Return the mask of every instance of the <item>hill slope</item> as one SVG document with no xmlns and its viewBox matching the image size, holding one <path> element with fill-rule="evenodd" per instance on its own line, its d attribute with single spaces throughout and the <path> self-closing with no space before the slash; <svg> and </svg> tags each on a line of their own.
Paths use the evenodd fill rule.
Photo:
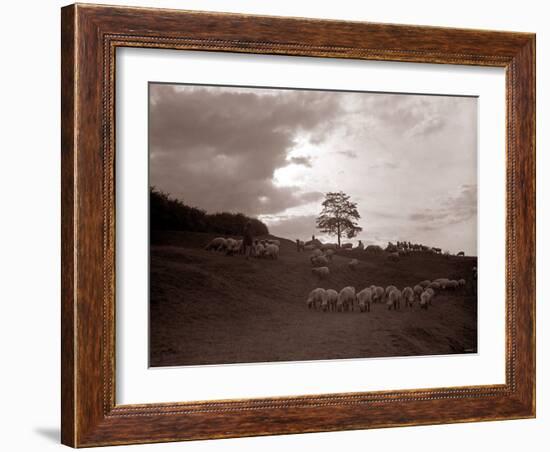
<svg viewBox="0 0 550 452">
<path fill-rule="evenodd" d="M 400 288 L 427 279 L 442 277 L 467 278 L 476 262 L 475 258 L 447 258 L 435 255 L 412 255 L 392 264 L 382 256 L 340 252 L 330 265 L 331 275 L 327 281 L 319 281 L 311 272 L 308 253 L 298 253 L 292 241 L 281 239 L 281 254 L 278 260 L 254 259 L 247 260 L 242 256 L 228 256 L 202 249 L 214 237 L 208 234 L 177 232 L 161 232 L 152 235 L 151 256 L 150 354 L 152 366 L 279 361 L 464 353 L 477 351 L 477 320 L 476 297 L 466 290 L 438 295 L 429 311 L 420 311 L 417 306 L 412 310 L 388 311 L 383 304 L 374 305 L 370 313 L 349 312 L 337 313 L 308 310 L 305 303 L 308 293 L 315 287 L 340 289 L 348 284 L 360 289 L 373 284 L 385 286 L 393 284 Z M 352 255 L 361 260 L 358 269 L 352 272 L 346 265 Z"/>
</svg>

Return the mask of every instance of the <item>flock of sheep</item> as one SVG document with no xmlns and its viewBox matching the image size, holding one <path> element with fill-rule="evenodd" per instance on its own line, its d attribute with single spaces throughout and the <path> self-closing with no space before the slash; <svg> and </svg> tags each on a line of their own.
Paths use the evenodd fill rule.
<svg viewBox="0 0 550 452">
<path fill-rule="evenodd" d="M 412 309 L 417 301 L 421 309 L 427 310 L 436 294 L 436 291 L 445 290 L 455 290 L 465 287 L 465 279 L 453 280 L 446 278 L 440 278 L 433 281 L 425 280 L 412 287 L 409 286 L 400 291 L 395 285 L 390 285 L 385 288 L 373 285 L 364 289 L 357 293 L 354 287 L 350 286 L 345 287 L 338 292 L 332 289 L 315 288 L 309 294 L 306 302 L 308 309 L 319 309 L 323 311 L 332 311 L 336 312 L 353 311 L 356 304 L 360 312 L 370 312 L 372 303 L 385 303 L 388 309 L 396 310 L 401 309 L 401 304 Z"/>
<path fill-rule="evenodd" d="M 310 260 L 312 267 L 312 273 L 322 279 L 327 279 L 330 275 L 330 270 L 328 266 L 332 259 L 335 254 L 335 250 L 331 248 L 326 248 L 324 252 L 320 249 L 314 249 L 310 256 Z M 360 262 L 356 259 L 352 259 L 347 263 L 348 267 L 352 270 L 356 270 Z"/>
<path fill-rule="evenodd" d="M 205 248 L 206 250 L 220 252 L 230 255 L 239 254 L 245 254 L 245 249 L 242 238 L 238 240 L 231 238 L 217 237 L 208 243 Z M 278 259 L 279 255 L 280 244 L 280 240 L 265 239 L 267 240 L 255 240 L 251 249 L 251 256 L 259 258 L 265 258 Z"/>
<path fill-rule="evenodd" d="M 465 279 L 453 280 L 446 278 L 440 278 L 433 281 L 425 280 L 412 287 L 406 287 L 400 290 L 395 285 L 390 285 L 385 288 L 380 286 L 372 285 L 357 293 L 354 287 L 348 286 L 338 291 L 331 289 L 316 288 L 309 293 L 306 303 L 308 308 L 334 312 L 353 311 L 356 305 L 360 312 L 370 312 L 372 303 L 384 303 L 390 311 L 401 309 L 401 304 L 411 309 L 417 302 L 421 309 L 427 310 L 436 294 L 439 290 L 455 290 L 465 287 Z M 301 249 L 312 250 L 309 260 L 312 266 L 312 273 L 322 279 L 329 278 L 330 270 L 328 266 L 336 252 L 336 248 L 325 244 L 322 249 L 312 247 L 308 249 L 308 245 Z M 243 241 L 231 238 L 217 237 L 209 242 L 204 249 L 224 253 L 229 255 L 245 253 Z M 267 258 L 278 259 L 280 246 L 280 240 L 266 239 L 264 240 L 255 240 L 250 251 L 251 256 L 259 258 Z M 356 270 L 359 264 L 358 259 L 350 259 L 347 264 L 351 270 Z M 389 258 L 398 254 L 397 252 L 389 253 Z"/>
</svg>

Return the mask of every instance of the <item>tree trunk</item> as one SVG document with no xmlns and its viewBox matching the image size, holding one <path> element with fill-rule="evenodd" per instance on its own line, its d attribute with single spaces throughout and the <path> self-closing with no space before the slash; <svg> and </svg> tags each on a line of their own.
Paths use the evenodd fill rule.
<svg viewBox="0 0 550 452">
<path fill-rule="evenodd" d="M 338 244 L 338 248 L 342 247 L 341 246 L 341 238 L 340 225 L 338 222 L 337 229 Z"/>
</svg>

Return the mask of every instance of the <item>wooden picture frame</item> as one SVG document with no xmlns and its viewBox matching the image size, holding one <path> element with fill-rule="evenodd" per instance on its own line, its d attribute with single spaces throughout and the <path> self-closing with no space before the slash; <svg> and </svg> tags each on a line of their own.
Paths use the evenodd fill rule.
<svg viewBox="0 0 550 452">
<path fill-rule="evenodd" d="M 64 444 L 76 447 L 328 431 L 412 425 L 527 418 L 535 417 L 535 38 L 534 34 L 336 21 L 86 5 L 76 4 L 62 8 L 62 440 Z M 461 387 L 200 402 L 181 402 L 141 405 L 116 405 L 115 400 L 115 126 L 115 51 L 119 46 L 358 59 L 503 67 L 506 71 L 506 383 L 501 385 Z"/>
</svg>

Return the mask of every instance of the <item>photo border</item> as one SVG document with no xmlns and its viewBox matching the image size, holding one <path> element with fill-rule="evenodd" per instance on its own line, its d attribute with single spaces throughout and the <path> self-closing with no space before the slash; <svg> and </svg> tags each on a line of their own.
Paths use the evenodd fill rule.
<svg viewBox="0 0 550 452">
<path fill-rule="evenodd" d="M 62 202 L 62 423 L 62 443 L 75 447 L 202 439 L 505 419 L 535 417 L 535 34 L 259 16 L 76 4 L 62 8 Z M 286 55 L 504 67 L 506 71 L 506 384 L 498 385 L 232 400 L 135 405 L 115 405 L 115 118 L 115 51 L 117 47 L 136 47 Z"/>
</svg>

